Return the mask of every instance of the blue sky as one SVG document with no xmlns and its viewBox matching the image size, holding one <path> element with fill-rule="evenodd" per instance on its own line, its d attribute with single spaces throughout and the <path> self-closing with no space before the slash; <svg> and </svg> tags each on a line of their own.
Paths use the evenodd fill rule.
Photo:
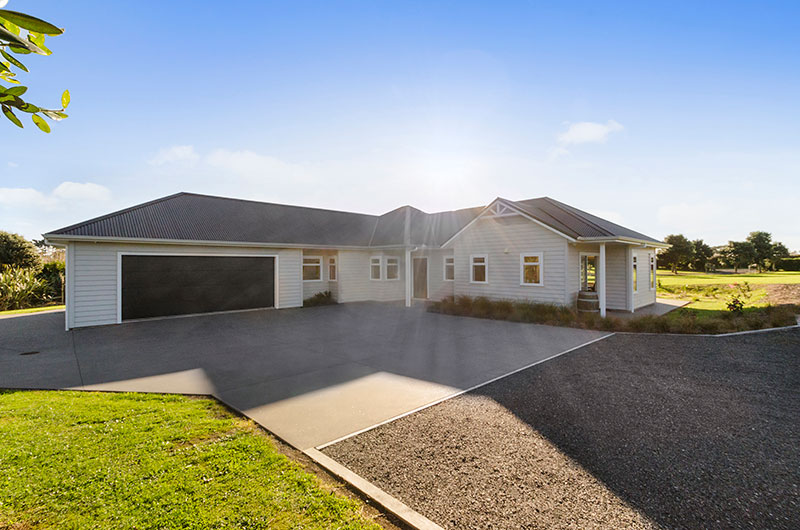
<svg viewBox="0 0 800 530">
<path fill-rule="evenodd" d="M 44 136 L 30 122 L 24 130 L 0 125 L 0 228 L 35 237 L 51 229 L 177 191 L 190 191 L 379 214 L 407 203 L 429 212 L 485 204 L 496 196 L 518 199 L 547 195 L 658 237 L 677 232 L 719 244 L 760 228 L 800 251 L 800 227 L 796 212 L 800 191 L 800 4 L 793 2 L 349 2 L 72 2 L 11 0 L 7 8 L 26 11 L 66 28 L 65 35 L 49 40 L 52 57 L 26 57 L 31 74 L 19 74 L 33 103 L 55 106 L 64 87 L 71 91 L 70 117 Z"/>
</svg>

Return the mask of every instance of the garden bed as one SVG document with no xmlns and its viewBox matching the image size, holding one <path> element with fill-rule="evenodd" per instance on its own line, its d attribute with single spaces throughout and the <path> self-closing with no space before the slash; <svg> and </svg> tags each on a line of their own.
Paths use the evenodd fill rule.
<svg viewBox="0 0 800 530">
<path fill-rule="evenodd" d="M 800 308 L 799 304 L 770 305 L 747 307 L 738 312 L 715 309 L 681 308 L 661 316 L 646 315 L 632 318 L 601 317 L 596 313 L 580 313 L 571 307 L 504 300 L 491 300 L 481 297 L 460 296 L 447 298 L 429 304 L 428 311 L 445 314 L 512 321 L 610 331 L 699 334 L 713 334 L 787 326 L 796 324 Z"/>
</svg>

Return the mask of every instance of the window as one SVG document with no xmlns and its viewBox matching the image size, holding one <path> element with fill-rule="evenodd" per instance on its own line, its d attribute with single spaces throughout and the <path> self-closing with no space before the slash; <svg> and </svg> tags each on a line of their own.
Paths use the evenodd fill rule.
<svg viewBox="0 0 800 530">
<path fill-rule="evenodd" d="M 303 257 L 302 272 L 302 277 L 303 281 L 321 281 L 322 277 L 322 258 L 315 256 L 313 257 Z"/>
<path fill-rule="evenodd" d="M 521 277 L 520 281 L 522 285 L 541 286 L 542 284 L 542 253 L 529 253 L 527 254 L 521 254 L 520 259 L 521 272 L 520 270 Z"/>
<path fill-rule="evenodd" d="M 386 259 L 386 280 L 395 280 L 399 279 L 399 259 L 390 257 Z"/>
<path fill-rule="evenodd" d="M 475 255 L 471 257 L 471 283 L 488 283 L 488 272 L 487 268 L 488 264 L 488 257 L 485 255 Z"/>
<path fill-rule="evenodd" d="M 336 257 L 330 257 L 328 262 L 329 272 L 329 281 L 337 281 L 337 264 Z"/>
<path fill-rule="evenodd" d="M 381 257 L 372 257 L 370 264 L 370 280 L 381 280 Z"/>
<path fill-rule="evenodd" d="M 655 255 L 651 252 L 649 255 L 649 265 L 650 289 L 653 290 L 656 288 L 656 266 Z"/>
<path fill-rule="evenodd" d="M 632 261 L 632 273 L 633 289 L 634 293 L 638 292 L 638 285 L 637 256 L 633 256 Z"/>
<path fill-rule="evenodd" d="M 444 262 L 443 281 L 454 281 L 454 257 L 444 257 Z"/>
</svg>

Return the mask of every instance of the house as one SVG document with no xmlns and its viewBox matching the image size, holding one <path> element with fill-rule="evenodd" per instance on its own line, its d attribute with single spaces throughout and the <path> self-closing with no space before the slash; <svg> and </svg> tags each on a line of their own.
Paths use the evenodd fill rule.
<svg viewBox="0 0 800 530">
<path fill-rule="evenodd" d="M 49 243 L 66 247 L 66 329 L 163 316 L 259 308 L 287 308 L 303 306 L 303 299 L 327 290 L 340 302 L 368 301 L 406 301 L 464 295 L 574 305 L 580 290 L 596 290 L 602 315 L 609 309 L 632 311 L 656 302 L 656 249 L 666 247 L 665 243 L 546 197 L 519 201 L 497 198 L 487 206 L 429 214 L 407 205 L 379 216 L 225 198 L 189 193 L 179 193 L 44 234 Z"/>
</svg>

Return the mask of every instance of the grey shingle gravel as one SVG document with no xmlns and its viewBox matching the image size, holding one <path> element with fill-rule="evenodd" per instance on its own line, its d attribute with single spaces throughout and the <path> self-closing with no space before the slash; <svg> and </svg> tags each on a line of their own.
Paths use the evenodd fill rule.
<svg viewBox="0 0 800 530">
<path fill-rule="evenodd" d="M 647 528 L 655 525 L 670 528 L 800 528 L 800 330 L 724 338 L 642 335 L 617 335 L 325 449 L 328 454 L 446 528 Z"/>
</svg>

